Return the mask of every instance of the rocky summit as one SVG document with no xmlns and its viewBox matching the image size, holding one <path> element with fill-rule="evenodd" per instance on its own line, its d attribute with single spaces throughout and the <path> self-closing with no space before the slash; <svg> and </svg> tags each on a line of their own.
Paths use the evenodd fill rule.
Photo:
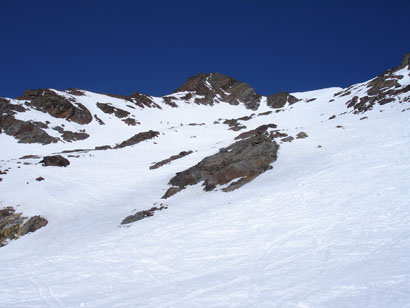
<svg viewBox="0 0 410 308">
<path fill-rule="evenodd" d="M 170 94 L 158 97 L 136 92 L 124 95 L 96 93 L 81 89 L 29 89 L 17 98 L 0 98 L 0 261 L 2 265 L 0 284 L 0 307 L 356 307 L 408 307 L 410 279 L 409 201 L 410 163 L 410 53 L 372 79 L 343 88 L 335 87 L 304 92 L 257 93 L 249 84 L 219 73 L 201 73 L 192 77 Z"/>
</svg>

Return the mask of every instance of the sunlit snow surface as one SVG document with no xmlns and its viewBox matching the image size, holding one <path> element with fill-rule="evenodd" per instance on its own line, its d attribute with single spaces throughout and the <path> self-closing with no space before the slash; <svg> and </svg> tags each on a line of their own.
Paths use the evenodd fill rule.
<svg viewBox="0 0 410 308">
<path fill-rule="evenodd" d="M 13 138 L 0 133 L 0 169 L 12 167 L 1 183 L 0 207 L 10 205 L 27 215 L 42 215 L 50 221 L 47 226 L 0 249 L 0 307 L 237 307 L 295 307 L 302 308 L 325 307 L 339 308 L 354 307 L 410 307 L 410 111 L 402 112 L 410 104 L 396 102 L 375 108 L 363 115 L 354 115 L 344 104 L 351 96 L 341 97 L 329 103 L 338 88 L 293 94 L 304 99 L 281 112 L 256 117 L 243 123 L 249 130 L 262 124 L 275 123 L 282 131 L 294 136 L 302 130 L 310 137 L 281 144 L 277 161 L 272 164 L 273 168 L 239 189 L 228 193 L 220 191 L 204 192 L 200 184 L 186 189 L 167 200 L 160 200 L 171 177 L 232 142 L 240 132 L 232 132 L 225 124 L 214 124 L 215 120 L 234 118 L 270 110 L 264 103 L 255 113 L 240 106 L 220 104 L 211 107 L 180 103 L 178 109 L 162 105 L 163 109 L 127 109 L 125 101 L 90 93 L 77 99 L 108 124 L 102 127 L 94 121 L 86 129 L 91 138 L 75 143 L 60 143 L 47 146 L 17 144 Z M 63 150 L 118 143 L 137 133 L 151 129 L 161 131 L 160 137 L 124 149 L 90 152 L 71 159 L 71 166 L 64 168 L 17 164 L 17 157 L 28 154 L 48 154 Z M 102 113 L 95 105 L 95 101 L 108 102 L 132 113 L 141 125 L 129 127 L 115 117 Z M 124 227 L 119 227 L 121 220 L 135 211 L 150 209 L 156 201 L 170 207 L 149 218 Z M 184 150 L 194 150 L 192 154 L 155 170 L 149 170 L 149 165 Z M 81 125 L 66 123 L 66 129 L 82 129 Z M 202 126 L 188 126 L 187 123 L 206 123 Z M 45 182 L 34 181 L 43 175 Z M 332 115 L 338 115 L 334 120 L 327 120 Z M 46 115 L 37 113 L 38 120 Z M 56 126 L 63 120 L 55 119 Z"/>
</svg>

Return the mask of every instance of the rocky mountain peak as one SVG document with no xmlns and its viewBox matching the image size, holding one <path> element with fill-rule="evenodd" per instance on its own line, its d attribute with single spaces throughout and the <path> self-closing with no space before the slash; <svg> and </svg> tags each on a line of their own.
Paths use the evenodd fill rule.
<svg viewBox="0 0 410 308">
<path fill-rule="evenodd" d="M 175 90 L 173 93 L 182 92 L 194 92 L 201 97 L 195 99 L 195 103 L 201 104 L 212 105 L 217 101 L 222 102 L 226 102 L 230 104 L 237 105 L 241 103 L 245 104 L 247 108 L 255 110 L 258 108 L 261 96 L 256 93 L 255 90 L 246 83 L 241 82 L 231 77 L 218 73 L 211 73 L 207 74 L 201 73 L 199 74 L 188 78 L 184 85 Z"/>
</svg>

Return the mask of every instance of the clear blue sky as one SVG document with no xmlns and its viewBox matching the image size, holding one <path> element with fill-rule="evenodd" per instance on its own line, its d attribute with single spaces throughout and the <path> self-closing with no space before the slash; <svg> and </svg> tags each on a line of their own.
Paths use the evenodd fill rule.
<svg viewBox="0 0 410 308">
<path fill-rule="evenodd" d="M 71 87 L 106 93 L 129 94 L 134 90 L 156 96 L 168 94 L 185 82 L 188 77 L 201 72 L 219 72 L 248 83 L 259 93 L 266 95 L 281 91 L 302 91 L 334 86 L 346 86 L 369 79 L 400 63 L 403 54 L 410 51 L 410 1 L 298 1 L 294 0 L 282 1 L 222 1 L 108 1 L 102 0 L 38 1 L 0 0 L 0 97 L 16 97 L 29 88 L 50 88 L 65 89 Z"/>
</svg>

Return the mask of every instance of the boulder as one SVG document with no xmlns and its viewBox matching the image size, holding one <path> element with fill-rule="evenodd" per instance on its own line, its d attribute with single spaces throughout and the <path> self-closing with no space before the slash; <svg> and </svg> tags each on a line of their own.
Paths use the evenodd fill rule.
<svg viewBox="0 0 410 308">
<path fill-rule="evenodd" d="M 44 164 L 42 165 L 44 166 L 52 166 L 65 167 L 69 165 L 71 165 L 70 164 L 69 160 L 60 155 L 54 155 L 50 156 L 45 156 L 42 161 L 39 162 Z"/>
</svg>

